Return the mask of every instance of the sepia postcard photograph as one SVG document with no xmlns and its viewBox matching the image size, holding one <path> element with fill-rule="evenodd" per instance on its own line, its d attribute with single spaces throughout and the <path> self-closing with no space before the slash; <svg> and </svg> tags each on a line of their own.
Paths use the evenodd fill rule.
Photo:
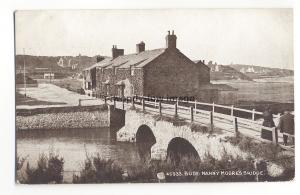
<svg viewBox="0 0 300 195">
<path fill-rule="evenodd" d="M 87 184 L 120 183 L 185 183 L 218 182 L 260 182 L 293 181 L 295 176 L 294 97 L 294 8 L 198 8 L 196 9 L 126 9 L 62 10 L 17 10 L 13 13 L 15 40 L 14 70 L 15 88 L 15 181 L 16 185 L 27 184 Z"/>
</svg>

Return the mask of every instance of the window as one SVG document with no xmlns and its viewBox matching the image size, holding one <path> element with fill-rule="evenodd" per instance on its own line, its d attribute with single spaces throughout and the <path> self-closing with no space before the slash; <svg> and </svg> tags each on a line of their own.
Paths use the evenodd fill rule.
<svg viewBox="0 0 300 195">
<path fill-rule="evenodd" d="M 133 70 L 132 66 L 130 66 L 130 75 L 133 76 L 134 76 L 134 68 Z"/>
<path fill-rule="evenodd" d="M 115 67 L 113 67 L 113 71 L 116 76 L 117 73 L 117 68 Z"/>
</svg>

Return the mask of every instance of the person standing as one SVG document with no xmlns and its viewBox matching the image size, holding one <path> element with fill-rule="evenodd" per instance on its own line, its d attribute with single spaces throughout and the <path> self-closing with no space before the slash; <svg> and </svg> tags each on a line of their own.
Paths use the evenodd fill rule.
<svg viewBox="0 0 300 195">
<path fill-rule="evenodd" d="M 281 130 L 280 131 L 281 133 L 285 133 L 289 134 L 294 135 L 294 117 L 289 111 L 285 111 L 283 116 L 280 117 L 279 123 L 277 128 Z M 284 144 L 285 145 L 287 145 L 288 137 L 289 136 L 284 134 L 283 136 Z M 295 141 L 293 136 L 293 145 Z"/>
<path fill-rule="evenodd" d="M 275 127 L 275 124 L 273 120 L 273 115 L 272 110 L 270 106 L 269 105 L 263 113 L 263 118 L 264 120 L 262 125 L 265 127 L 267 127 L 271 128 Z M 261 133 L 261 138 L 266 139 L 272 141 L 273 139 L 272 135 L 272 131 L 270 131 L 266 129 L 262 128 Z M 275 134 L 276 138 L 277 140 L 277 131 L 275 131 L 276 135 Z"/>
</svg>

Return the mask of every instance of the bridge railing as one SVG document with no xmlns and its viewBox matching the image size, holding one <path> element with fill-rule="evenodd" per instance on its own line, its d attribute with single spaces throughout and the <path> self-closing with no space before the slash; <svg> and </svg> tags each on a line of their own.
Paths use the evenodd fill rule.
<svg viewBox="0 0 300 195">
<path fill-rule="evenodd" d="M 206 120 L 212 126 L 217 122 L 221 122 L 228 125 L 234 132 L 237 136 L 240 132 L 240 129 L 260 133 L 262 129 L 272 132 L 272 141 L 264 140 L 256 136 L 252 137 L 259 140 L 267 142 L 271 142 L 278 145 L 278 136 L 277 131 L 274 126 L 274 128 L 265 127 L 262 125 L 262 121 L 256 120 L 256 115 L 260 115 L 264 114 L 255 110 L 250 110 L 239 108 L 232 106 L 221 105 L 213 103 L 207 103 L 195 101 L 187 101 L 176 99 L 176 100 L 161 98 L 153 98 L 144 96 L 122 97 L 110 96 L 104 98 L 106 104 L 108 101 L 115 106 L 117 101 L 122 103 L 122 108 L 125 109 L 125 104 L 135 107 L 137 105 L 141 106 L 144 111 L 147 109 L 153 110 L 161 114 L 176 115 L 183 118 L 188 119 L 192 122 L 196 121 L 198 117 Z M 235 111 L 243 112 L 251 114 L 251 119 L 235 115 Z M 220 108 L 227 110 L 229 114 L 220 113 L 215 109 Z M 201 106 L 207 106 L 211 109 L 207 110 L 201 109 Z M 274 116 L 274 118 L 279 118 L 280 114 Z M 295 137 L 289 134 L 283 133 L 290 137 Z M 248 135 L 251 137 L 251 134 Z"/>
<path fill-rule="evenodd" d="M 261 112 L 257 111 L 254 109 L 250 110 L 236 107 L 233 105 L 230 106 L 226 105 L 222 105 L 214 103 L 215 102 L 211 103 L 199 102 L 195 100 L 196 101 L 179 100 L 179 98 L 175 99 L 169 98 L 171 99 L 163 98 L 155 98 L 144 96 L 133 96 L 136 97 L 140 98 L 151 99 L 155 101 L 155 102 L 162 101 L 178 103 L 176 104 L 182 103 L 194 105 L 194 108 L 197 109 L 197 106 L 206 106 L 210 107 L 213 112 L 215 112 L 216 108 L 220 108 L 227 109 L 228 112 L 229 110 L 230 115 L 233 116 L 235 111 L 237 111 L 247 113 L 251 115 L 251 119 L 254 120 L 257 118 L 257 115 L 261 116 L 264 114 Z M 280 114 L 276 114 L 278 115 L 274 115 L 274 118 L 280 118 Z"/>
</svg>

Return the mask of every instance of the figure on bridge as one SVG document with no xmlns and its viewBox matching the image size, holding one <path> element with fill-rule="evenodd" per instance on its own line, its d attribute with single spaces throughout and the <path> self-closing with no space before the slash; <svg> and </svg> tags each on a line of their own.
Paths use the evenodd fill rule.
<svg viewBox="0 0 300 195">
<path fill-rule="evenodd" d="M 279 131 L 282 133 L 286 133 L 292 135 L 294 135 L 294 116 L 289 112 L 291 111 L 285 111 L 283 116 L 281 117 L 280 118 L 279 123 L 277 128 L 281 130 Z M 287 145 L 288 137 L 288 135 L 284 134 L 283 135 L 284 145 Z M 293 145 L 295 141 L 293 136 Z"/>
<path fill-rule="evenodd" d="M 263 118 L 264 120 L 262 125 L 265 127 L 271 127 L 269 128 L 275 127 L 275 124 L 273 120 L 273 115 L 272 110 L 270 106 L 269 105 L 263 113 Z M 272 135 L 272 131 L 270 131 L 266 129 L 262 128 L 261 133 L 261 138 L 266 139 L 271 141 L 273 140 Z M 275 131 L 276 135 L 276 140 L 278 136 L 277 134 L 277 131 Z"/>
</svg>

